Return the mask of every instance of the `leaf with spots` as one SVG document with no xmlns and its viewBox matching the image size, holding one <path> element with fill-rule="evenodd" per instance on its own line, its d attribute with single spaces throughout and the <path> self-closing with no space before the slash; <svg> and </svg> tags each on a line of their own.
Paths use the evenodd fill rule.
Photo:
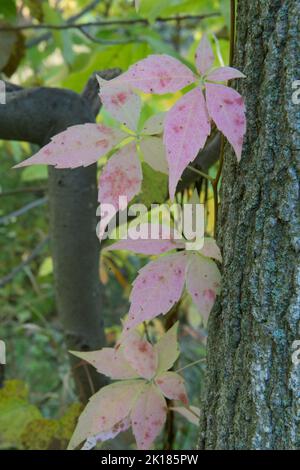
<svg viewBox="0 0 300 470">
<path fill-rule="evenodd" d="M 217 266 L 213 260 L 196 253 L 191 253 L 189 256 L 190 262 L 188 266 L 186 284 L 187 289 L 202 316 L 207 320 L 216 298 L 219 293 L 220 288 L 221 276 Z"/>
<path fill-rule="evenodd" d="M 129 228 L 127 234 L 127 239 L 122 239 L 103 249 L 102 251 L 120 250 L 128 250 L 136 253 L 150 255 L 157 255 L 178 248 L 183 248 L 184 246 L 181 234 L 172 227 L 154 223 L 143 223 Z"/>
<path fill-rule="evenodd" d="M 168 113 L 165 120 L 164 143 L 166 147 L 169 170 L 169 190 L 171 199 L 173 199 L 178 181 L 187 165 L 194 160 L 200 150 L 204 147 L 207 137 L 210 133 L 210 124 L 207 110 L 204 98 L 200 88 L 196 88 L 183 96 L 173 107 Z"/>
<path fill-rule="evenodd" d="M 109 431 L 104 431 L 94 436 L 89 437 L 86 441 L 84 445 L 81 449 L 82 450 L 90 450 L 96 446 L 97 442 L 102 442 L 113 439 L 114 438 L 121 432 L 123 432 L 130 428 L 131 424 L 130 418 L 126 416 L 126 418 L 115 424 L 112 429 L 108 430 Z"/>
<path fill-rule="evenodd" d="M 214 56 L 212 48 L 210 42 L 205 34 L 204 34 L 198 46 L 195 56 L 196 65 L 200 75 L 204 75 L 212 66 L 214 62 Z"/>
<path fill-rule="evenodd" d="M 107 81 L 98 76 L 97 77 L 100 88 L 100 97 L 103 104 L 111 115 L 113 117 L 133 131 L 137 130 L 142 104 L 140 96 L 135 93 L 126 85 L 120 84 L 116 81 L 112 80 Z"/>
<path fill-rule="evenodd" d="M 231 67 L 221 67 L 214 70 L 207 75 L 207 80 L 218 81 L 225 81 L 238 78 L 245 78 L 245 76 L 243 73 L 236 69 Z"/>
<path fill-rule="evenodd" d="M 187 405 L 188 403 L 188 399 L 184 383 L 184 379 L 178 374 L 174 372 L 170 371 L 162 374 L 156 377 L 155 382 L 158 386 L 165 397 L 174 400 L 178 400 Z"/>
<path fill-rule="evenodd" d="M 132 368 L 138 372 L 139 376 L 149 380 L 153 378 L 155 374 L 157 367 L 158 360 L 157 351 L 153 347 L 147 340 L 142 338 L 138 332 L 132 329 L 125 337 L 122 343 L 122 346 L 124 350 L 124 356 Z"/>
<path fill-rule="evenodd" d="M 123 352 L 123 348 L 116 349 L 112 348 L 104 348 L 97 351 L 83 352 L 69 351 L 74 355 L 80 358 L 94 366 L 98 372 L 103 374 L 113 379 L 130 379 L 139 377 L 139 375 L 129 364 L 124 356 Z"/>
<path fill-rule="evenodd" d="M 162 335 L 158 342 L 154 345 L 154 349 L 156 349 L 158 356 L 158 360 L 157 375 L 168 370 L 172 367 L 179 355 L 180 351 L 179 349 L 177 336 L 178 332 L 178 320 L 166 333 Z"/>
<path fill-rule="evenodd" d="M 57 168 L 76 168 L 82 166 L 88 166 L 96 162 L 102 156 L 108 152 L 126 136 L 122 131 L 109 128 L 101 124 L 97 124 L 87 123 L 87 124 L 71 126 L 66 130 L 54 136 L 51 140 L 51 142 L 39 150 L 35 155 L 15 166 L 14 168 L 23 167 L 35 164 L 42 164 L 53 165 Z"/>
<path fill-rule="evenodd" d="M 162 94 L 174 92 L 183 88 L 195 81 L 195 77 L 192 71 L 178 60 L 168 55 L 163 54 L 161 55 L 150 55 L 146 58 L 134 64 L 124 73 L 115 79 L 110 81 L 111 86 L 114 86 L 113 82 L 118 82 L 125 84 L 142 91 L 145 93 Z"/>
<path fill-rule="evenodd" d="M 218 84 L 206 83 L 206 101 L 209 114 L 215 123 L 217 127 L 225 136 L 234 148 L 238 162 L 241 157 L 244 135 L 246 131 L 246 124 L 244 100 L 239 93 L 231 88 Z"/>
<path fill-rule="evenodd" d="M 161 314 L 166 314 L 180 298 L 184 287 L 185 279 L 185 275 L 188 258 L 186 253 L 181 253 L 171 254 L 151 262 L 141 269 L 133 284 L 133 288 L 130 297 L 131 304 L 128 317 L 124 327 L 128 330 L 134 327 L 143 321 L 152 319 Z"/>
<path fill-rule="evenodd" d="M 132 427 L 138 448 L 142 450 L 149 450 L 153 442 L 163 428 L 166 418 L 167 407 L 165 399 L 159 390 L 153 384 L 149 384 L 139 397 L 134 406 L 131 415 Z"/>
<path fill-rule="evenodd" d="M 100 214 L 101 218 L 99 228 L 98 236 L 101 239 L 109 222 L 119 210 L 124 210 L 135 195 L 139 193 L 141 189 L 142 177 L 142 171 L 140 162 L 138 157 L 135 142 L 128 144 L 115 153 L 109 160 L 102 172 L 99 181 L 99 188 L 98 199 L 100 203 Z"/>
<path fill-rule="evenodd" d="M 103 388 L 91 397 L 86 407 L 81 415 L 68 447 L 68 449 L 74 449 L 81 443 L 91 436 L 95 436 L 101 433 L 113 430 L 114 426 L 123 421 L 130 413 L 138 397 L 145 386 L 145 382 L 138 380 L 130 380 L 132 381 L 117 382 Z"/>
</svg>

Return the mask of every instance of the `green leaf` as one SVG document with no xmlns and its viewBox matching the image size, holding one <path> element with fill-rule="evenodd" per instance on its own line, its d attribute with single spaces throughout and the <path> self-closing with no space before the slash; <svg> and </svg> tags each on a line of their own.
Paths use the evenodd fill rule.
<svg viewBox="0 0 300 470">
<path fill-rule="evenodd" d="M 15 20 L 17 12 L 16 8 L 16 4 L 15 0 L 2 0 L 0 3 L 0 19 L 3 19 L 7 21 L 11 21 Z"/>
<path fill-rule="evenodd" d="M 143 162 L 142 165 L 143 176 L 142 189 L 140 195 L 136 196 L 130 205 L 140 203 L 144 204 L 146 207 L 150 207 L 154 203 L 160 204 L 166 201 L 168 193 L 168 176 L 152 169 L 147 163 Z"/>
<path fill-rule="evenodd" d="M 47 165 L 33 165 L 28 167 L 27 167 L 22 171 L 21 180 L 24 182 L 30 182 L 38 180 L 46 180 L 48 177 Z"/>
</svg>

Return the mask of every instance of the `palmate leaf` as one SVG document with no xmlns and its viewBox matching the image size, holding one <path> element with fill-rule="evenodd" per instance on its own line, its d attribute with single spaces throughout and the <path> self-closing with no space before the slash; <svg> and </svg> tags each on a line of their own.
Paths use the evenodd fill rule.
<svg viewBox="0 0 300 470">
<path fill-rule="evenodd" d="M 45 146 L 33 156 L 17 165 L 13 168 L 25 167 L 34 164 L 42 164 L 53 165 L 57 168 L 76 168 L 82 166 L 88 166 L 96 162 L 102 156 L 108 152 L 123 139 L 127 136 L 121 131 L 106 127 L 102 124 L 87 123 L 86 124 L 71 126 L 64 131 L 52 137 L 51 142 Z"/>
<path fill-rule="evenodd" d="M 116 349 L 112 348 L 104 348 L 98 351 L 84 352 L 70 351 L 70 353 L 80 358 L 94 366 L 98 372 L 103 374 L 111 378 L 116 380 L 127 379 L 131 379 L 139 377 L 140 375 L 137 371 L 132 368 L 124 356 L 123 348 Z"/>
<path fill-rule="evenodd" d="M 116 382 L 103 388 L 91 397 L 86 407 L 80 417 L 77 426 L 69 444 L 68 449 L 74 449 L 81 443 L 91 436 L 95 436 L 101 433 L 110 433 L 114 431 L 114 427 L 128 417 L 139 395 L 145 386 L 145 382 L 138 380 L 127 380 L 129 381 Z"/>
<path fill-rule="evenodd" d="M 129 68 L 127 72 L 114 79 L 109 82 L 109 86 L 114 86 L 118 83 L 135 88 L 146 93 L 162 94 L 174 92 L 181 89 L 194 82 L 195 78 L 193 72 L 179 61 L 168 55 L 162 54 L 160 55 L 150 55 L 146 58 L 136 63 Z"/>
<path fill-rule="evenodd" d="M 186 252 L 171 254 L 151 262 L 141 269 L 138 276 L 133 283 L 133 288 L 130 297 L 131 304 L 127 320 L 124 326 L 125 329 L 129 330 L 145 320 L 149 320 L 161 314 L 167 313 L 174 304 L 180 299 L 184 287 L 186 270 L 188 260 Z"/>
<path fill-rule="evenodd" d="M 137 155 L 136 144 L 133 142 L 128 144 L 115 153 L 109 160 L 102 172 L 99 181 L 99 188 L 98 199 L 101 204 L 101 217 L 98 235 L 100 239 L 102 238 L 106 227 L 110 221 L 119 210 L 124 210 L 129 202 L 140 192 L 142 180 L 142 171 L 140 161 Z M 112 206 L 107 211 L 104 204 Z M 123 197 L 122 201 L 119 197 Z"/>
<path fill-rule="evenodd" d="M 195 159 L 200 149 L 204 147 L 206 141 L 211 129 L 207 110 L 204 98 L 200 88 L 196 88 L 183 96 L 173 107 L 169 112 L 165 120 L 164 142 L 167 150 L 167 158 L 169 169 L 169 190 L 171 199 L 173 199 L 178 181 L 187 165 Z"/>
<path fill-rule="evenodd" d="M 156 372 L 158 361 L 158 357 L 157 352 L 149 342 L 141 337 L 139 333 L 134 330 L 128 333 L 123 341 L 122 345 L 124 349 L 124 356 L 132 368 L 138 372 L 139 376 L 148 379 L 152 379 Z"/>
<path fill-rule="evenodd" d="M 165 399 L 160 391 L 153 384 L 149 384 L 143 391 L 136 402 L 131 413 L 132 428 L 139 449 L 144 450 L 149 448 L 157 436 L 161 431 L 164 425 L 166 418 L 167 407 Z"/>
<path fill-rule="evenodd" d="M 100 76 L 96 76 L 100 87 L 100 98 L 103 104 L 111 115 L 113 117 L 133 131 L 137 130 L 142 104 L 140 96 L 133 92 L 131 88 L 127 85 L 122 84 L 118 84 L 118 81 L 108 80 L 103 80 Z"/>
<path fill-rule="evenodd" d="M 182 401 L 186 406 L 188 403 L 188 399 L 184 383 L 184 379 L 180 375 L 176 373 L 171 371 L 167 371 L 156 377 L 155 382 L 158 386 L 165 397 L 169 398 L 169 399 Z"/>
<path fill-rule="evenodd" d="M 238 162 L 241 157 L 244 135 L 246 131 L 245 106 L 244 101 L 240 94 L 231 88 L 218 84 L 206 83 L 206 100 L 209 114 L 218 128 L 225 136 L 234 148 Z"/>
</svg>

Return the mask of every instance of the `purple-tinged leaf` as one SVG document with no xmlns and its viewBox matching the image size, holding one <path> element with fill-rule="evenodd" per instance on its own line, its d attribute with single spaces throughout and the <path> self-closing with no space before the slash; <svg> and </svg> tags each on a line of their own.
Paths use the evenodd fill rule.
<svg viewBox="0 0 300 470">
<path fill-rule="evenodd" d="M 204 147 L 207 137 L 210 133 L 210 125 L 209 118 L 204 98 L 201 89 L 197 87 L 183 96 L 169 111 L 165 120 L 164 143 L 166 147 L 169 170 L 169 190 L 171 199 L 175 198 L 174 197 L 177 184 L 184 170 L 190 162 L 194 160 L 200 150 Z"/>
<path fill-rule="evenodd" d="M 133 284 L 133 288 L 130 297 L 131 306 L 129 312 L 128 319 L 123 327 L 128 330 L 134 327 L 143 321 L 152 319 L 161 314 L 167 313 L 176 302 L 180 299 L 183 289 L 185 281 L 185 275 L 188 258 L 186 253 L 182 252 L 165 256 L 151 262 L 141 269 Z"/>
<path fill-rule="evenodd" d="M 96 162 L 100 157 L 104 155 L 109 151 L 117 144 L 126 137 L 126 133 L 106 127 L 102 124 L 96 124 L 88 123 L 86 124 L 71 126 L 66 130 L 54 136 L 49 144 L 40 149 L 35 155 L 15 166 L 14 168 L 24 167 L 34 164 L 42 164 L 53 165 L 57 168 L 76 168 L 82 166 L 88 166 Z"/>
<path fill-rule="evenodd" d="M 138 449 L 145 450 L 149 450 L 150 447 L 155 439 L 161 431 L 165 423 L 167 408 L 165 399 L 159 390 L 153 384 L 149 384 L 142 393 L 133 407 L 131 415 L 132 428 L 137 443 Z"/>
<path fill-rule="evenodd" d="M 217 127 L 225 136 L 233 147 L 235 151 L 238 162 L 241 157 L 244 135 L 246 131 L 245 104 L 242 96 L 237 92 L 231 88 L 218 84 L 206 83 L 206 100 L 209 114 L 215 123 Z"/>
<path fill-rule="evenodd" d="M 207 75 L 207 80 L 218 81 L 225 81 L 238 78 L 245 78 L 244 74 L 238 70 L 234 68 L 226 66 L 227 67 L 221 67 L 214 70 Z"/>
<path fill-rule="evenodd" d="M 178 60 L 168 55 L 161 54 L 163 55 L 150 55 L 146 58 L 132 65 L 127 71 L 115 79 L 110 81 L 111 85 L 114 81 L 130 85 L 132 88 L 136 88 L 146 93 L 162 94 L 174 92 L 183 88 L 195 81 L 195 77 L 192 71 Z"/>
<path fill-rule="evenodd" d="M 195 55 L 196 65 L 200 75 L 204 75 L 212 66 L 214 62 L 214 56 L 212 48 L 210 43 L 206 35 L 204 34 L 199 44 Z"/>
<path fill-rule="evenodd" d="M 98 235 L 100 239 L 102 238 L 106 227 L 110 221 L 119 210 L 124 210 L 128 203 L 141 191 L 142 173 L 141 165 L 137 155 L 136 144 L 133 142 L 128 144 L 115 153 L 109 160 L 102 172 L 99 181 L 99 190 L 98 199 L 101 204 L 101 218 Z M 112 209 L 107 216 L 103 204 L 110 204 Z"/>
</svg>

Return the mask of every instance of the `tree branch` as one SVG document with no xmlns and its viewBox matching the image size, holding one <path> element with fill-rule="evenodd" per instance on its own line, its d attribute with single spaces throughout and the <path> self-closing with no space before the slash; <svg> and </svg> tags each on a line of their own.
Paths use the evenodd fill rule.
<svg viewBox="0 0 300 470">
<path fill-rule="evenodd" d="M 13 31 L 36 30 L 57 30 L 78 29 L 88 27 L 96 26 L 100 26 L 104 27 L 109 26 L 119 25 L 123 26 L 127 25 L 129 26 L 135 24 L 148 25 L 150 24 L 148 19 L 142 19 L 137 19 L 119 20 L 99 21 L 80 23 L 70 23 L 66 22 L 65 24 L 33 24 L 10 26 L 1 26 L 0 31 Z M 199 15 L 188 15 L 162 18 L 158 17 L 155 21 L 159 23 L 171 22 L 173 21 L 177 22 L 193 20 L 201 20 L 213 17 L 220 16 L 219 11 L 214 13 L 205 14 Z"/>
</svg>

